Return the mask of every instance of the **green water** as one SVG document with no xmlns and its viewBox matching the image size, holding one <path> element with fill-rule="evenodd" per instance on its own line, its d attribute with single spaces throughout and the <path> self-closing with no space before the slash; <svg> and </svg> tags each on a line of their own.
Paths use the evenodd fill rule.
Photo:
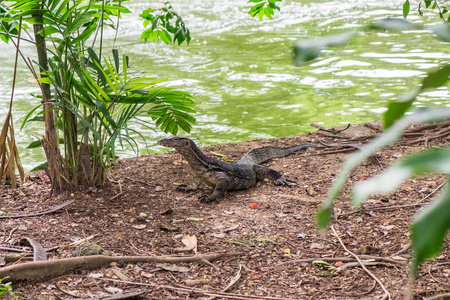
<svg viewBox="0 0 450 300">
<path fill-rule="evenodd" d="M 138 40 L 143 28 L 137 14 L 151 5 L 142 1 L 126 2 L 135 14 L 125 16 L 121 23 L 119 36 L 113 46 L 113 32 L 107 34 L 107 44 L 130 56 L 134 70 L 169 78 L 168 85 L 191 93 L 195 96 L 197 122 L 189 136 L 204 145 L 299 134 L 313 130 L 309 123 L 313 122 L 329 126 L 370 121 L 380 119 L 385 104 L 418 84 L 427 71 L 449 61 L 449 43 L 442 43 L 425 30 L 399 33 L 361 30 L 366 25 L 378 18 L 390 16 L 400 17 L 403 1 L 318 1 L 282 1 L 281 12 L 272 20 L 259 21 L 246 14 L 250 6 L 244 1 L 180 1 L 170 1 L 175 9 L 180 12 L 191 31 L 193 39 L 189 46 L 174 47 L 158 43 L 144 43 Z M 295 41 L 337 33 L 345 30 L 355 30 L 360 34 L 346 46 L 326 49 L 318 59 L 303 67 L 295 67 L 292 62 L 292 51 Z M 24 68 L 20 73 L 14 108 L 16 128 L 27 112 L 39 103 L 27 95 L 37 88 L 28 82 L 29 74 Z M 14 48 L 0 44 L 1 76 L 0 113 L 7 111 L 12 76 Z M 42 128 L 30 126 L 17 134 L 23 164 L 29 169 L 45 160 L 41 150 L 23 150 L 33 139 L 32 134 L 42 135 Z M 450 94 L 447 87 L 421 94 L 416 105 L 437 106 L 450 104 Z M 138 127 L 148 137 L 149 149 L 141 145 L 141 154 L 163 150 L 153 142 L 166 134 Z M 413 6 L 410 18 L 416 22 L 439 22 L 434 13 L 427 13 L 424 18 L 417 16 Z M 130 148 L 120 152 L 122 157 L 135 155 Z M 33 55 L 33 47 L 27 46 L 28 55 Z M 151 7 L 157 7 L 164 2 L 152 2 Z"/>
</svg>

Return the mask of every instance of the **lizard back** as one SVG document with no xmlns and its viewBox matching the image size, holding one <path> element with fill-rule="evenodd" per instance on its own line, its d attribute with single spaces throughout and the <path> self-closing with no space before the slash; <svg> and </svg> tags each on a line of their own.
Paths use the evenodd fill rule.
<svg viewBox="0 0 450 300">
<path fill-rule="evenodd" d="M 313 144 L 301 144 L 303 145 L 298 145 L 284 148 L 280 147 L 267 146 L 259 148 L 254 149 L 250 151 L 241 158 L 237 163 L 240 164 L 260 164 L 270 159 L 284 157 L 296 151 L 314 146 Z"/>
</svg>

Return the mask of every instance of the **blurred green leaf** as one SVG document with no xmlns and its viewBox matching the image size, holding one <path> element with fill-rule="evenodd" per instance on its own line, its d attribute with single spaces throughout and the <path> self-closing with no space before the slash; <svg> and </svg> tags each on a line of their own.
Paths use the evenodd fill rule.
<svg viewBox="0 0 450 300">
<path fill-rule="evenodd" d="M 380 149 L 399 139 L 403 130 L 408 126 L 412 124 L 439 121 L 450 117 L 450 109 L 439 109 L 423 109 L 415 112 L 401 119 L 393 125 L 382 134 L 353 154 L 346 159 L 341 170 L 331 188 L 331 190 L 326 199 L 322 204 L 316 215 L 318 222 L 319 229 L 326 229 L 330 221 L 332 210 L 333 201 L 339 196 L 341 191 L 347 180 L 347 178 L 350 173 L 357 165 Z"/>
<path fill-rule="evenodd" d="M 411 238 L 414 251 L 414 258 L 412 266 L 412 272 L 416 275 L 419 264 L 426 259 L 434 257 L 439 253 L 443 243 L 443 241 L 450 227 L 450 190 L 447 183 L 443 191 L 433 202 L 418 213 L 413 222 L 411 229 Z"/>
<path fill-rule="evenodd" d="M 388 102 L 387 106 L 388 110 L 383 114 L 384 128 L 389 128 L 394 122 L 398 120 L 409 110 L 417 96 L 426 89 L 439 87 L 445 84 L 449 80 L 450 72 L 450 63 L 440 68 L 430 71 L 427 76 L 423 79 L 421 87 L 414 88 L 409 92 L 403 95 L 396 101 L 392 101 Z"/>
<path fill-rule="evenodd" d="M 353 192 L 352 205 L 359 206 L 372 194 L 385 194 L 393 191 L 408 178 L 412 176 L 432 172 L 436 172 L 450 174 L 450 149 L 443 149 L 437 150 L 436 149 L 424 151 L 402 160 L 391 166 L 383 172 L 372 178 L 356 183 L 353 187 Z"/>
<path fill-rule="evenodd" d="M 411 22 L 407 20 L 400 18 L 387 18 L 379 20 L 378 20 L 373 23 L 369 26 L 369 28 L 376 29 L 391 30 L 400 31 L 417 29 L 421 27 L 417 24 Z"/>
<path fill-rule="evenodd" d="M 332 46 L 336 46 L 343 45 L 356 36 L 356 32 L 346 32 L 338 34 L 329 36 L 315 40 L 301 40 L 297 41 L 294 47 L 294 61 L 296 65 L 300 65 L 315 58 L 319 55 L 321 50 L 325 47 Z"/>
</svg>

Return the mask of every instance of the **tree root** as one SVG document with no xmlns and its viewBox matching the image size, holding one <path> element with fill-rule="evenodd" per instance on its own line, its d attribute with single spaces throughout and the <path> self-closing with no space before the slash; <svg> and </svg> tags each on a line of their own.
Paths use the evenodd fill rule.
<svg viewBox="0 0 450 300">
<path fill-rule="evenodd" d="M 44 261 L 29 262 L 0 268 L 0 278 L 8 277 L 8 281 L 15 283 L 24 281 L 31 282 L 40 282 L 64 275 L 78 272 L 82 270 L 92 270 L 101 268 L 109 265 L 114 262 L 121 262 L 130 264 L 141 263 L 151 263 L 155 262 L 162 263 L 185 263 L 194 262 L 201 263 L 210 262 L 225 256 L 229 256 L 238 255 L 238 253 L 210 253 L 206 254 L 200 254 L 192 256 L 114 256 L 109 256 L 99 255 L 67 258 Z"/>
</svg>

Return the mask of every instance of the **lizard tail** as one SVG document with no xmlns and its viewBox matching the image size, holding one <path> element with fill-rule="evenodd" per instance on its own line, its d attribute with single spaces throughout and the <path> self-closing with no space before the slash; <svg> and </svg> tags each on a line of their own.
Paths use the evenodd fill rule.
<svg viewBox="0 0 450 300">
<path fill-rule="evenodd" d="M 304 149 L 314 146 L 314 144 L 301 144 L 303 145 L 298 145 L 284 148 L 268 146 L 254 149 L 250 151 L 241 158 L 238 162 L 240 164 L 259 164 L 264 162 L 270 159 L 275 158 L 285 157 L 293 152 Z"/>
</svg>

